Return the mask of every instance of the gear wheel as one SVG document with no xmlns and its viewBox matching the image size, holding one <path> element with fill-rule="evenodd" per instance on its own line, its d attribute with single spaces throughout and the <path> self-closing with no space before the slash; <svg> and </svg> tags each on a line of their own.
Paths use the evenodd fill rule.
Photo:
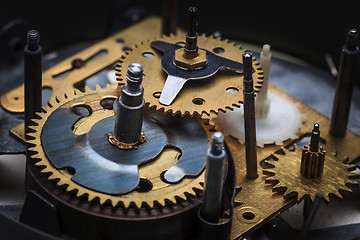
<svg viewBox="0 0 360 240">
<path fill-rule="evenodd" d="M 204 172 L 198 176 L 193 178 L 185 178 L 181 182 L 174 184 L 169 184 L 162 180 L 162 173 L 176 162 L 180 154 L 177 150 L 171 149 L 164 149 L 159 156 L 149 164 L 144 164 L 139 168 L 140 178 L 144 180 L 150 180 L 153 186 L 150 191 L 144 191 L 140 189 L 121 195 L 115 195 L 107 194 L 95 191 L 78 184 L 71 180 L 72 174 L 70 169 L 59 169 L 55 168 L 47 156 L 42 144 L 42 131 L 48 119 L 57 108 L 68 108 L 81 105 L 86 105 L 92 107 L 91 115 L 84 117 L 75 123 L 73 127 L 73 132 L 78 135 L 88 132 L 94 124 L 101 120 L 114 115 L 112 108 L 112 102 L 108 99 L 115 99 L 119 96 L 121 92 L 120 88 L 115 85 L 109 85 L 105 88 L 101 88 L 97 85 L 96 90 L 92 90 L 86 87 L 85 92 L 82 92 L 76 89 L 72 92 L 64 94 L 63 96 L 49 101 L 49 106 L 44 108 L 42 112 L 38 113 L 39 119 L 32 119 L 36 126 L 30 126 L 33 132 L 28 134 L 30 141 L 28 139 L 30 158 L 28 163 L 36 166 L 40 169 L 39 174 L 43 174 L 50 180 L 56 180 L 56 184 L 64 189 L 68 192 L 75 192 L 77 197 L 86 198 L 89 202 L 99 198 L 100 205 L 110 201 L 113 206 L 122 205 L 126 208 L 135 204 L 135 207 L 139 208 L 143 205 L 151 207 L 158 205 L 165 206 L 169 201 L 174 204 L 180 199 L 187 200 L 195 196 L 199 197 L 198 193 L 203 190 Z M 201 124 L 205 129 L 208 137 L 211 135 L 210 129 L 213 127 L 209 125 L 203 120 L 199 120 Z M 141 188 L 141 179 L 139 185 Z"/>
<path fill-rule="evenodd" d="M 212 112 L 217 113 L 220 111 L 225 112 L 226 109 L 233 110 L 234 107 L 240 107 L 243 98 L 242 94 L 242 82 L 243 74 L 227 71 L 220 71 L 210 78 L 188 82 L 181 91 L 172 104 L 168 106 L 160 105 L 159 98 L 167 76 L 161 65 L 162 54 L 154 49 L 150 46 L 151 41 L 149 40 L 136 45 L 126 53 L 119 62 L 116 69 L 117 79 L 121 85 L 125 83 L 125 77 L 126 67 L 131 63 L 135 62 L 143 64 L 145 77 L 143 81 L 144 93 L 144 99 L 149 106 L 158 109 L 163 109 L 166 113 L 170 112 L 174 115 L 181 114 L 181 116 L 188 115 L 192 116 L 197 115 L 204 116 L 204 113 L 208 115 Z M 242 55 L 246 50 L 226 40 L 221 40 L 212 36 L 208 37 L 203 34 L 198 37 L 198 44 L 199 48 L 207 49 L 222 57 L 242 63 Z M 263 79 L 263 73 L 258 62 L 254 62 L 254 66 L 255 71 L 253 74 L 255 92 L 259 92 Z M 166 42 L 180 45 L 184 45 L 185 34 L 177 34 L 179 35 L 162 36 L 159 40 Z"/>
<path fill-rule="evenodd" d="M 285 154 L 274 154 L 278 161 L 271 161 L 267 160 L 264 162 L 275 168 L 265 169 L 262 173 L 268 176 L 264 182 L 274 184 L 273 191 L 282 191 L 286 190 L 283 197 L 286 198 L 296 195 L 299 202 L 307 195 L 313 202 L 317 193 L 321 193 L 326 201 L 330 202 L 330 194 L 334 195 L 340 198 L 343 198 L 339 191 L 340 190 L 351 192 L 353 191 L 346 185 L 358 185 L 356 181 L 351 180 L 359 177 L 360 175 L 350 172 L 356 168 L 356 165 L 346 164 L 333 154 L 327 154 L 324 165 L 324 169 L 322 177 L 316 178 L 308 178 L 303 176 L 300 171 L 302 151 L 296 144 L 294 152 L 283 148 L 282 149 Z"/>
</svg>

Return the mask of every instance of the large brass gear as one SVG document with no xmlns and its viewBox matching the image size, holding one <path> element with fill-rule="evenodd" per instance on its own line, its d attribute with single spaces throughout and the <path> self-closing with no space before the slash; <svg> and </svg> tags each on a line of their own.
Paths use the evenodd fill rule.
<svg viewBox="0 0 360 240">
<path fill-rule="evenodd" d="M 143 81 L 144 93 L 145 100 L 148 105 L 157 109 L 163 109 L 166 113 L 170 112 L 174 115 L 178 114 L 185 115 L 208 115 L 212 112 L 217 113 L 221 111 L 225 112 L 226 109 L 233 110 L 234 107 L 239 107 L 243 100 L 243 74 L 227 71 L 220 71 L 210 78 L 200 80 L 188 81 L 170 106 L 166 106 L 159 103 L 159 97 L 163 88 L 167 75 L 161 65 L 161 60 L 162 54 L 154 50 L 150 45 L 151 41 L 149 40 L 136 45 L 131 49 L 122 57 L 117 66 L 116 70 L 117 79 L 121 85 L 126 81 L 125 76 L 126 68 L 130 63 L 135 62 L 143 64 L 145 77 Z M 226 58 L 242 63 L 242 55 L 246 50 L 237 45 L 226 40 L 221 40 L 220 38 L 208 37 L 203 34 L 198 37 L 198 47 L 211 51 L 220 56 Z M 255 92 L 259 92 L 263 79 L 263 74 L 259 62 L 255 61 L 253 66 L 255 71 L 253 75 Z M 185 34 L 177 34 L 179 35 L 163 36 L 157 40 L 175 44 L 184 44 Z"/>
<path fill-rule="evenodd" d="M 42 112 L 38 113 L 39 119 L 32 119 L 37 125 L 30 128 L 35 132 L 28 134 L 31 140 L 28 140 L 30 155 L 29 163 L 41 168 L 41 174 L 45 174 L 49 180 L 54 180 L 58 186 L 63 188 L 68 192 L 76 192 L 77 197 L 83 197 L 87 198 L 89 202 L 95 199 L 99 199 L 100 205 L 110 201 L 113 206 L 123 205 L 126 208 L 130 206 L 141 207 L 145 204 L 150 207 L 154 207 L 154 204 L 164 206 L 170 201 L 173 205 L 180 199 L 186 200 L 190 197 L 198 196 L 199 191 L 203 191 L 204 172 L 198 176 L 193 178 L 185 178 L 181 182 L 174 184 L 168 184 L 161 180 L 160 173 L 166 170 L 176 162 L 180 153 L 176 150 L 172 149 L 166 149 L 150 164 L 145 164 L 139 168 L 141 178 L 151 179 L 153 186 L 152 190 L 148 192 L 139 192 L 133 191 L 127 194 L 121 195 L 112 195 L 94 191 L 78 184 L 71 180 L 71 173 L 65 169 L 56 169 L 49 160 L 42 146 L 41 136 L 44 125 L 51 114 L 57 109 L 61 107 L 71 107 L 80 104 L 86 104 L 92 108 L 92 115 L 85 117 L 74 125 L 74 133 L 79 134 L 83 134 L 90 130 L 95 123 L 114 114 L 112 110 L 105 109 L 101 106 L 100 101 L 106 98 L 115 98 L 119 96 L 121 92 L 120 88 L 115 85 L 110 85 L 102 89 L 97 86 L 96 90 L 92 90 L 87 87 L 84 93 L 76 89 L 72 92 L 64 94 L 62 97 L 58 97 L 49 101 L 49 106 L 44 108 Z M 209 138 L 211 134 L 210 130 L 212 127 L 203 120 L 199 120 L 206 131 Z"/>
<path fill-rule="evenodd" d="M 275 184 L 272 191 L 282 191 L 286 190 L 284 194 L 285 199 L 291 196 L 297 196 L 297 202 L 301 201 L 305 197 L 309 197 L 313 202 L 317 193 L 321 193 L 327 203 L 330 201 L 330 195 L 334 195 L 342 199 L 342 196 L 339 190 L 350 192 L 353 191 L 346 185 L 357 185 L 358 183 L 352 179 L 358 178 L 359 176 L 351 171 L 355 169 L 357 165 L 343 163 L 345 159 L 341 159 L 333 154 L 327 154 L 324 165 L 324 169 L 322 177 L 314 178 L 308 178 L 302 175 L 300 170 L 302 150 L 295 144 L 295 150 L 291 151 L 282 147 L 283 154 L 275 153 L 274 156 L 276 157 L 277 161 L 266 160 L 265 162 L 274 168 L 265 169 L 263 173 L 268 176 L 265 181 L 266 183 Z"/>
</svg>

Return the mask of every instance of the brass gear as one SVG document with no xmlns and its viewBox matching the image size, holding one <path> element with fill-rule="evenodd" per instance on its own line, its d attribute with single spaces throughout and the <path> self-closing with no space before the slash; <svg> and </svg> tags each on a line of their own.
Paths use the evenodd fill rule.
<svg viewBox="0 0 360 240">
<path fill-rule="evenodd" d="M 116 69 L 116 73 L 119 84 L 124 84 L 126 80 L 125 77 L 126 67 L 131 63 L 136 62 L 144 65 L 144 73 L 145 77 L 143 81 L 144 93 L 144 99 L 149 106 L 158 109 L 163 109 L 166 113 L 170 112 L 174 115 L 181 114 L 181 116 L 188 115 L 192 116 L 197 115 L 204 116 L 204 113 L 208 115 L 212 112 L 217 114 L 220 110 L 224 112 L 228 109 L 233 110 L 234 107 L 239 107 L 243 100 L 243 74 L 227 71 L 220 71 L 213 76 L 209 78 L 187 82 L 172 104 L 168 106 L 159 104 L 159 97 L 163 88 L 167 75 L 161 65 L 162 54 L 154 50 L 150 45 L 151 41 L 149 40 L 136 45 L 131 49 L 120 59 Z M 198 37 L 198 47 L 211 51 L 220 56 L 226 58 L 242 63 L 242 55 L 246 50 L 237 45 L 226 40 L 221 40 L 220 38 L 208 37 L 203 34 Z M 255 70 L 253 74 L 255 92 L 259 92 L 263 79 L 263 73 L 258 61 L 254 61 L 253 66 Z M 170 43 L 177 44 L 184 44 L 185 34 L 177 34 L 179 35 L 162 36 L 159 40 Z"/>
<path fill-rule="evenodd" d="M 92 114 L 78 121 L 74 126 L 74 133 L 78 134 L 83 134 L 90 130 L 95 123 L 103 119 L 114 115 L 114 112 L 101 106 L 100 101 L 104 99 L 119 97 L 121 89 L 115 85 L 109 85 L 105 88 L 101 88 L 97 85 L 96 90 L 92 90 L 86 87 L 85 92 L 82 92 L 76 89 L 72 92 L 64 94 L 62 97 L 58 97 L 49 101 L 49 106 L 44 108 L 42 112 L 38 113 L 39 119 L 32 119 L 36 126 L 31 126 L 33 133 L 27 134 L 32 140 L 28 140 L 30 156 L 29 163 L 41 168 L 40 174 L 45 174 L 49 180 L 57 180 L 56 184 L 60 187 L 64 188 L 66 192 L 76 192 L 77 197 L 83 197 L 87 198 L 89 202 L 98 198 L 100 203 L 111 202 L 112 206 L 122 205 L 127 208 L 135 203 L 135 207 L 140 208 L 144 203 L 152 208 L 155 204 L 165 206 L 169 201 L 174 204 L 180 199 L 186 200 L 190 197 L 198 196 L 199 191 L 203 191 L 204 172 L 198 176 L 193 178 L 185 178 L 181 182 L 174 184 L 168 184 L 161 180 L 160 173 L 166 170 L 176 162 L 180 154 L 177 150 L 171 149 L 166 149 L 150 164 L 144 164 L 139 167 L 140 178 L 150 179 L 153 184 L 152 190 L 148 192 L 141 192 L 133 191 L 127 194 L 121 195 L 112 195 L 94 191 L 78 184 L 71 180 L 71 173 L 65 169 L 57 169 L 51 164 L 44 151 L 41 138 L 44 125 L 51 114 L 57 109 L 61 107 L 71 107 L 81 104 L 86 104 L 92 108 Z M 212 133 L 209 131 L 212 127 L 203 120 L 198 119 L 207 132 L 208 138 Z"/>
<path fill-rule="evenodd" d="M 265 180 L 266 183 L 275 184 L 272 191 L 282 191 L 286 190 L 284 194 L 284 199 L 296 195 L 298 203 L 307 195 L 313 202 L 317 193 L 321 193 L 326 201 L 329 202 L 331 194 L 341 198 L 343 197 L 339 191 L 340 190 L 351 192 L 353 191 L 346 185 L 358 185 L 356 181 L 351 180 L 359 177 L 360 175 L 350 172 L 356 168 L 356 165 L 343 163 L 345 159 L 341 159 L 332 154 L 328 154 L 325 160 L 323 173 L 322 177 L 316 178 L 307 178 L 301 174 L 300 170 L 302 151 L 296 144 L 295 146 L 295 150 L 291 151 L 282 147 L 284 155 L 275 153 L 274 156 L 276 157 L 277 161 L 266 160 L 265 163 L 275 168 L 264 169 L 262 173 L 268 176 Z"/>
</svg>

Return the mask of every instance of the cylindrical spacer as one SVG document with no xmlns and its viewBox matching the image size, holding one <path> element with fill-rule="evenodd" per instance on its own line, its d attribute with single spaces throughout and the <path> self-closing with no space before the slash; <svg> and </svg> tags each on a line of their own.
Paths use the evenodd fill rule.
<svg viewBox="0 0 360 240">
<path fill-rule="evenodd" d="M 255 98 L 253 86 L 252 71 L 252 53 L 246 52 L 248 53 L 243 54 L 244 74 L 243 86 L 244 108 L 244 122 L 245 136 L 246 158 L 246 162 L 247 178 L 251 179 L 255 179 L 258 177 L 257 168 L 257 163 L 256 140 L 256 133 L 255 110 Z"/>
<path fill-rule="evenodd" d="M 25 112 L 25 133 L 29 132 L 28 128 L 31 124 L 31 119 L 36 118 L 35 112 L 40 112 L 42 105 L 42 49 L 39 43 L 39 35 L 38 31 L 34 30 L 30 30 L 27 34 L 27 44 L 24 49 L 24 78 Z"/>
<path fill-rule="evenodd" d="M 212 136 L 211 148 L 208 149 L 207 156 L 207 160 L 205 174 L 205 182 L 203 196 L 203 202 L 201 210 L 201 214 L 206 221 L 214 223 L 218 223 L 221 213 L 222 202 L 223 184 L 224 173 L 225 159 L 226 154 L 224 148 L 224 135 L 220 132 L 215 132 Z"/>
<path fill-rule="evenodd" d="M 116 117 L 114 131 L 114 136 L 117 141 L 128 144 L 133 144 L 139 142 L 141 135 L 145 103 L 143 98 L 144 90 L 141 84 L 143 77 L 143 68 L 141 64 L 133 63 L 129 65 L 128 70 L 126 76 L 127 82 L 122 88 L 122 93 L 115 103 L 114 106 Z"/>
<path fill-rule="evenodd" d="M 337 137 L 344 137 L 346 133 L 353 89 L 353 85 L 356 77 L 357 62 L 360 51 L 358 46 L 359 38 L 359 32 L 355 29 L 353 29 L 348 32 L 347 41 L 342 50 L 341 56 L 336 90 L 335 94 L 330 127 L 330 135 Z"/>
<path fill-rule="evenodd" d="M 191 59 L 192 59 L 198 56 L 197 36 L 197 8 L 195 7 L 190 7 L 188 11 L 188 31 L 186 37 L 186 41 L 184 50 L 184 58 Z"/>
</svg>

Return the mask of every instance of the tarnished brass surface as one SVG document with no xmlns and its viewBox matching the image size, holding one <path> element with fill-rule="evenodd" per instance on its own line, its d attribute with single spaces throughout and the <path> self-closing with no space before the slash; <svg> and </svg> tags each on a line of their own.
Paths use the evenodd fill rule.
<svg viewBox="0 0 360 240">
<path fill-rule="evenodd" d="M 124 52 L 122 47 L 126 46 L 130 47 L 143 39 L 153 38 L 155 36 L 160 35 L 161 25 L 161 19 L 158 17 L 151 17 L 120 32 L 66 59 L 43 73 L 43 80 L 42 84 L 43 88 L 51 88 L 52 90 L 51 98 L 62 95 L 65 92 L 73 88 L 78 84 L 82 82 L 87 78 L 108 66 L 115 63 L 121 56 Z M 10 112 L 19 113 L 24 113 L 24 85 L 20 85 L 20 86 L 8 92 L 1 96 L 0 101 L 3 108 Z M 77 66 L 73 66 L 73 63 L 79 62 L 79 60 L 84 63 L 81 67 Z M 59 79 L 60 74 L 66 73 L 68 74 Z M 105 54 L 100 57 L 94 58 L 100 53 Z"/>
<path fill-rule="evenodd" d="M 48 178 L 50 179 L 58 179 L 57 185 L 63 187 L 68 191 L 76 191 L 77 197 L 85 197 L 90 201 L 98 197 L 102 205 L 109 200 L 112 205 L 123 204 L 126 208 L 132 203 L 139 208 L 144 204 L 152 207 L 157 203 L 164 206 L 167 200 L 175 204 L 178 198 L 186 200 L 190 195 L 194 196 L 203 189 L 204 173 L 194 178 L 184 178 L 181 182 L 174 184 L 165 183 L 161 178 L 161 173 L 175 164 L 180 155 L 179 151 L 172 149 L 166 149 L 155 159 L 145 164 L 139 166 L 140 178 L 149 179 L 153 184 L 152 190 L 148 192 L 141 192 L 133 191 L 127 194 L 121 195 L 111 195 L 93 191 L 73 182 L 69 173 L 65 170 L 58 170 L 48 160 L 41 144 L 41 135 L 42 129 L 47 119 L 53 111 L 60 107 L 70 107 L 81 104 L 90 105 L 93 111 L 91 115 L 87 117 L 83 117 L 81 123 L 74 128 L 74 134 L 82 133 L 89 131 L 92 126 L 101 119 L 114 115 L 112 110 L 105 109 L 100 105 L 100 101 L 105 98 L 116 98 L 120 95 L 121 91 L 116 85 L 109 85 L 105 89 L 98 88 L 94 91 L 87 88 L 85 92 L 81 92 L 77 90 L 64 94 L 60 97 L 50 100 L 49 107 L 44 108 L 43 112 L 39 113 L 40 119 L 35 119 L 37 126 L 30 126 L 35 132 L 28 135 L 35 139 L 27 141 L 31 146 L 28 151 L 35 153 L 31 157 L 30 161 L 37 166 L 45 167 L 40 171 L 43 173 L 51 173 Z M 199 120 L 210 138 L 211 132 L 208 130 L 212 127 L 204 122 L 204 120 Z"/>
<path fill-rule="evenodd" d="M 206 51 L 202 50 L 203 49 L 198 49 L 198 55 L 194 58 L 185 58 L 184 55 L 185 49 L 183 48 L 179 49 L 178 48 L 175 52 L 175 64 L 178 66 L 191 70 L 197 69 L 205 66 L 207 63 Z"/>
<path fill-rule="evenodd" d="M 127 150 L 133 149 L 137 149 L 139 145 L 145 142 L 146 141 L 146 137 L 144 133 L 142 131 L 141 133 L 140 140 L 134 143 L 124 143 L 119 141 L 115 138 L 114 133 L 109 133 L 108 135 L 108 139 L 110 143 L 116 146 L 121 149 L 129 149 Z"/>
<path fill-rule="evenodd" d="M 257 147 L 258 165 L 258 171 L 259 177 L 254 180 L 246 179 L 245 146 L 241 144 L 233 137 L 227 136 L 226 140 L 233 154 L 237 170 L 237 187 L 239 192 L 235 198 L 235 205 L 232 229 L 232 239 L 238 239 L 259 227 L 264 223 L 273 218 L 296 203 L 298 198 L 291 197 L 284 199 L 283 192 L 273 192 L 273 186 L 265 183 L 266 176 L 261 173 L 263 169 L 263 160 L 271 156 L 282 147 L 274 145 L 267 145 L 263 148 Z M 311 131 L 315 122 L 319 123 L 322 130 L 321 138 L 326 141 L 326 145 L 327 155 L 334 154 L 347 157 L 351 163 L 360 159 L 360 150 L 357 146 L 360 141 L 360 137 L 348 130 L 346 136 L 342 139 L 338 139 L 330 136 L 329 131 L 330 120 L 326 117 L 273 85 L 269 84 L 270 89 L 273 94 L 278 94 L 295 104 L 298 108 L 303 116 L 303 128 L 297 132 L 299 138 L 311 135 Z M 287 140 L 284 144 L 285 147 L 291 145 L 299 139 Z M 211 113 L 210 124 L 213 124 L 217 115 Z M 222 126 L 214 126 L 217 130 L 222 131 Z M 300 172 L 300 165 L 295 169 Z M 281 165 L 278 170 L 281 171 Z M 352 176 L 354 174 L 348 173 Z"/>
<path fill-rule="evenodd" d="M 179 114 L 183 115 L 187 114 L 191 116 L 200 114 L 204 118 L 212 112 L 224 111 L 227 109 L 231 109 L 235 106 L 239 107 L 242 102 L 243 88 L 243 74 L 236 73 L 231 71 L 219 71 L 212 77 L 200 80 L 193 81 L 186 83 L 177 97 L 171 105 L 167 106 L 159 104 L 159 98 L 167 76 L 161 65 L 161 61 L 162 53 L 155 50 L 149 45 L 153 39 L 141 43 L 132 48 L 119 62 L 117 69 L 118 80 L 120 84 L 124 84 L 126 80 L 125 78 L 126 68 L 131 62 L 137 62 L 143 65 L 144 69 L 144 78 L 142 84 L 144 88 L 144 99 L 149 106 L 159 109 L 164 109 L 165 112 L 170 112 L 174 115 Z M 242 55 L 246 50 L 234 45 L 234 43 L 229 43 L 228 40 L 220 40 L 219 38 L 207 37 L 203 34 L 198 37 L 198 44 L 199 48 L 205 49 L 221 56 L 238 62 L 242 62 Z M 257 93 L 262 85 L 263 73 L 258 61 L 253 64 L 255 71 L 253 75 L 254 81 L 254 88 Z M 175 44 L 184 44 L 185 34 L 179 34 L 176 36 L 172 35 L 169 37 L 164 36 L 159 40 Z M 148 58 L 144 57 L 146 52 L 154 57 Z M 217 49 L 222 49 L 225 51 L 219 54 Z M 226 91 L 230 89 L 234 91 Z"/>
<path fill-rule="evenodd" d="M 341 190 L 351 192 L 352 190 L 345 185 L 357 185 L 357 181 L 350 180 L 350 178 L 357 178 L 359 175 L 349 172 L 356 169 L 356 165 L 341 163 L 345 160 L 342 158 L 338 158 L 331 154 L 327 155 L 325 159 L 323 177 L 309 178 L 302 175 L 300 170 L 302 150 L 295 144 L 295 149 L 293 152 L 283 148 L 285 155 L 275 154 L 277 161 L 271 161 L 267 160 L 266 162 L 275 168 L 265 169 L 263 173 L 270 176 L 265 179 L 266 183 L 271 183 L 276 184 L 273 189 L 275 191 L 284 191 L 286 188 L 284 195 L 285 199 L 291 195 L 296 195 L 299 202 L 306 196 L 309 196 L 313 202 L 314 201 L 317 193 L 321 193 L 326 201 L 329 202 L 330 193 L 340 198 L 343 196 L 338 192 Z"/>
<path fill-rule="evenodd" d="M 314 152 L 310 151 L 310 145 L 305 145 L 302 151 L 300 169 L 301 174 L 304 176 L 309 178 L 320 177 L 323 175 L 324 165 L 325 158 L 326 152 L 323 146 L 320 146 L 317 152 Z"/>
</svg>

